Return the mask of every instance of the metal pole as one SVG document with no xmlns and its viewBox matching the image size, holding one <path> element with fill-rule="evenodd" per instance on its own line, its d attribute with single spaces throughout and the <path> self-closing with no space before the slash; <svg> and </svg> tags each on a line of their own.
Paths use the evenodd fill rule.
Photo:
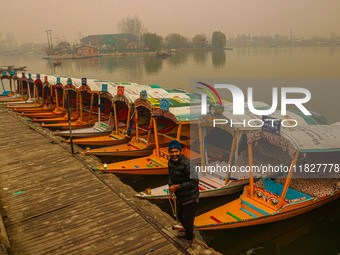
<svg viewBox="0 0 340 255">
<path fill-rule="evenodd" d="M 284 202 L 285 197 L 291 181 L 292 175 L 294 171 L 294 168 L 296 164 L 298 158 L 299 152 L 300 151 L 296 151 L 295 155 L 290 166 L 289 172 L 286 180 L 284 188 L 282 192 L 280 200 L 278 206 L 278 207 L 280 210 Z"/>
<path fill-rule="evenodd" d="M 68 91 L 66 91 L 67 106 L 68 116 L 69 129 L 70 135 L 70 140 L 71 146 L 72 156 L 74 153 L 73 140 L 72 135 L 71 122 L 70 111 L 69 96 Z"/>
<path fill-rule="evenodd" d="M 51 35 L 52 30 L 49 31 L 49 32 L 51 44 L 51 48 L 53 51 L 53 44 L 52 37 L 52 33 Z"/>
<path fill-rule="evenodd" d="M 135 117 L 136 123 L 135 121 L 136 135 L 136 141 L 138 144 L 139 140 L 139 128 L 138 121 L 139 115 L 138 117 L 138 112 L 137 108 L 139 107 L 136 107 L 135 110 Z"/>
<path fill-rule="evenodd" d="M 252 143 L 248 143 L 248 155 L 249 159 L 250 175 L 250 197 L 253 197 L 254 184 L 253 175 L 253 156 L 252 147 Z"/>
<path fill-rule="evenodd" d="M 158 136 L 157 127 L 156 118 L 154 117 L 152 117 L 153 123 L 154 133 L 155 137 L 156 149 L 156 155 L 159 156 L 159 149 Z"/>
<path fill-rule="evenodd" d="M 1 79 L 2 86 L 3 88 L 3 92 L 5 92 L 6 91 L 3 83 L 3 80 Z"/>
<path fill-rule="evenodd" d="M 10 87 L 10 92 L 12 93 L 13 92 L 12 87 L 12 75 L 8 76 L 10 77 L 9 81 L 10 85 L 9 83 Z"/>
</svg>

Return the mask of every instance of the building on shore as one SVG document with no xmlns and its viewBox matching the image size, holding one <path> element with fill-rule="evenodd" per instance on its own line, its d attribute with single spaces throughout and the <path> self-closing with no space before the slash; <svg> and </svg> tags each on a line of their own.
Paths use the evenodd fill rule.
<svg viewBox="0 0 340 255">
<path fill-rule="evenodd" d="M 93 35 L 89 35 L 81 39 L 80 42 L 84 45 L 91 45 L 89 46 L 97 47 L 100 51 L 100 53 L 110 53 L 126 51 L 137 51 L 140 42 L 139 37 L 136 36 L 132 34 L 124 33 L 122 34 L 111 34 Z"/>
<path fill-rule="evenodd" d="M 82 46 L 78 46 L 75 48 L 77 56 L 90 57 L 97 56 L 101 53 L 99 53 L 99 49 L 97 47 L 89 45 L 80 45 Z"/>
</svg>

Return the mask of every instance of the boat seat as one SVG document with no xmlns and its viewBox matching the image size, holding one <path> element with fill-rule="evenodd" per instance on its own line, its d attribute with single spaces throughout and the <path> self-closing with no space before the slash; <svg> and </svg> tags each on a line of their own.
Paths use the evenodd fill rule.
<svg viewBox="0 0 340 255">
<path fill-rule="evenodd" d="M 312 197 L 321 198 L 325 196 L 330 195 L 339 188 L 340 181 L 339 179 L 321 178 L 292 178 L 290 184 L 290 188 L 305 194 Z M 286 180 L 286 178 L 279 178 L 275 181 L 280 184 L 284 185 Z"/>
</svg>

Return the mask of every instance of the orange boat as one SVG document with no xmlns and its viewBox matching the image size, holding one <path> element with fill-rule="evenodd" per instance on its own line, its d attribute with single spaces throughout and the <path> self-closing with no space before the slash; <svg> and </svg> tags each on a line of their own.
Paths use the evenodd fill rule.
<svg viewBox="0 0 340 255">
<path fill-rule="evenodd" d="M 40 79 L 40 74 L 38 74 L 34 77 L 37 78 L 33 81 L 31 74 L 29 74 L 28 85 L 29 88 L 28 93 L 28 99 L 25 101 L 13 102 L 9 102 L 6 107 L 14 109 L 19 112 L 21 108 L 27 110 L 31 109 L 35 109 L 43 107 L 43 100 L 42 96 L 43 90 L 43 83 Z"/>
<path fill-rule="evenodd" d="M 64 100 L 65 101 L 63 89 L 64 89 L 62 84 L 61 83 L 60 77 L 58 77 L 56 81 L 56 84 L 51 86 L 51 101 L 55 104 L 55 108 L 52 110 L 46 112 L 26 113 L 21 113 L 20 115 L 32 118 L 41 118 L 39 119 L 46 118 L 55 118 L 64 116 L 66 112 L 66 110 L 64 106 L 65 104 Z M 44 121 L 45 120 L 41 121 L 44 122 Z M 35 121 L 37 120 L 32 120 Z"/>
<path fill-rule="evenodd" d="M 79 101 L 79 118 L 75 121 L 71 122 L 71 128 L 74 129 L 89 127 L 93 126 L 96 121 L 97 121 L 97 116 L 91 113 L 93 113 L 93 104 L 94 94 L 98 94 L 100 92 L 92 92 L 90 86 L 86 85 L 86 80 L 83 81 L 85 81 L 77 90 L 76 87 L 72 85 L 72 81 L 70 78 L 69 81 L 67 85 L 68 87 L 64 89 L 71 90 L 76 90 L 78 95 Z M 42 123 L 42 127 L 47 127 L 51 129 L 68 129 L 70 124 L 66 123 L 56 123 L 48 124 Z M 87 106 L 89 109 L 89 113 L 83 113 L 87 110 L 82 109 Z"/>
<path fill-rule="evenodd" d="M 97 106 L 93 108 L 94 111 L 97 110 L 98 121 L 92 127 L 73 130 L 70 134 L 69 130 L 60 131 L 60 129 L 53 134 L 66 137 L 70 137 L 72 133 L 72 138 L 76 137 L 80 138 L 81 137 L 90 137 L 108 135 L 113 131 L 114 121 L 112 117 L 112 95 L 106 92 L 101 92 L 97 95 L 96 93 L 94 96 L 94 101 Z"/>
<path fill-rule="evenodd" d="M 52 92 L 51 85 L 48 81 L 48 76 L 44 76 L 44 82 L 42 86 L 42 101 L 41 105 L 39 101 L 40 95 L 38 87 L 38 81 L 36 87 L 35 85 L 36 91 L 36 95 L 38 95 L 36 102 L 35 102 L 33 107 L 26 106 L 18 106 L 13 109 L 14 112 L 36 113 L 46 112 L 50 112 L 54 110 L 55 108 L 52 98 Z"/>
<path fill-rule="evenodd" d="M 152 126 L 153 126 L 156 148 L 150 156 L 115 163 L 109 164 L 105 164 L 99 168 L 101 170 L 105 172 L 152 175 L 163 175 L 168 174 L 168 163 L 169 155 L 167 146 L 160 149 L 159 142 L 158 129 L 157 125 L 165 125 L 170 131 L 176 127 L 176 130 L 171 134 L 176 134 L 173 137 L 162 133 L 162 136 L 170 140 L 177 139 L 183 146 L 182 153 L 193 160 L 199 160 L 200 158 L 199 153 L 190 150 L 190 125 L 195 125 L 199 116 L 200 106 L 191 106 L 172 108 L 169 112 L 169 101 L 163 98 L 160 103 L 160 109 L 155 109 L 152 115 Z"/>
<path fill-rule="evenodd" d="M 151 134 L 153 130 L 148 127 L 152 127 L 152 122 L 151 115 L 154 109 L 159 108 L 160 99 L 154 98 L 147 98 L 148 96 L 154 96 L 155 89 L 148 92 L 145 90 L 141 91 L 140 96 L 134 103 L 135 108 L 134 113 L 135 136 L 131 140 L 129 143 L 94 149 L 88 149 L 82 152 L 83 154 L 111 156 L 131 156 L 138 157 L 147 156 L 153 153 L 153 151 L 156 147 L 156 143 L 154 135 Z M 160 135 L 158 141 L 159 147 L 167 146 L 172 139 L 177 136 L 174 130 L 170 135 L 168 132 L 175 127 L 173 126 L 169 126 L 165 123 L 157 123 L 157 133 L 162 134 L 167 133 L 168 136 L 173 136 L 170 138 Z M 181 103 L 172 98 L 166 100 L 172 100 L 171 107 L 178 107 L 183 105 L 183 97 Z M 188 102 L 187 105 L 191 105 L 189 99 L 185 98 Z"/>
<path fill-rule="evenodd" d="M 112 95 L 115 91 L 117 94 L 112 99 L 113 110 L 114 116 L 114 131 L 109 135 L 98 136 L 73 139 L 73 143 L 78 144 L 94 146 L 116 145 L 129 142 L 131 139 L 131 127 L 126 123 L 133 123 L 132 119 L 134 115 L 130 113 L 134 111 L 134 105 L 130 101 L 124 94 L 124 86 L 119 86 L 112 92 L 105 92 Z M 68 139 L 64 142 L 70 142 Z"/>
<path fill-rule="evenodd" d="M 340 180 L 339 176 L 340 154 L 340 126 L 332 125 L 308 125 L 291 128 L 281 128 L 280 134 L 260 130 L 251 132 L 247 136 L 248 146 L 250 185 L 246 186 L 240 198 L 196 217 L 194 224 L 196 230 L 219 229 L 242 227 L 274 222 L 290 218 L 320 207 L 330 202 L 340 198 Z M 273 160 L 280 164 L 279 160 L 284 157 L 291 158 L 291 164 L 275 165 L 275 167 L 284 167 L 280 174 L 266 174 L 267 178 L 254 183 L 253 178 L 254 170 L 261 170 L 263 165 L 267 165 Z M 255 158 L 257 153 L 261 153 L 267 157 L 265 161 Z M 257 151 L 257 145 L 265 144 L 267 149 L 263 151 Z M 176 225 L 173 229 L 183 230 L 182 225 Z M 281 148 L 280 154 L 274 155 L 277 147 Z M 253 151 L 255 156 L 253 162 Z M 254 164 L 255 160 L 259 161 Z"/>
<path fill-rule="evenodd" d="M 39 118 L 37 117 L 31 121 L 45 123 L 52 123 L 50 122 L 57 123 L 63 123 L 68 122 L 68 115 L 67 111 L 65 114 L 65 107 L 64 109 L 65 102 L 63 103 L 63 107 L 59 110 L 63 113 L 58 114 L 54 116 L 56 112 L 56 110 L 50 113 L 51 114 L 45 113 L 43 114 L 49 115 L 44 117 Z M 75 121 L 78 120 L 79 116 L 80 116 L 78 108 L 79 104 L 77 103 L 78 101 L 78 94 L 76 90 L 70 89 L 68 86 L 67 91 L 68 95 L 69 93 L 70 110 L 71 116 L 71 121 Z M 64 94 L 64 101 L 66 101 L 65 100 L 66 91 Z"/>
<path fill-rule="evenodd" d="M 129 143 L 122 144 L 113 146 L 94 149 L 88 149 L 82 152 L 84 154 L 94 155 L 117 156 L 134 156 L 138 157 L 150 155 L 156 147 L 155 140 L 153 135 L 151 135 L 152 129 L 149 128 L 152 123 L 151 115 L 153 110 L 153 104 L 147 100 L 147 91 L 143 90 L 140 94 L 140 98 L 136 99 L 134 103 L 134 111 L 132 117 L 129 119 L 135 119 L 131 121 L 133 121 L 135 128 L 135 135 Z M 160 146 L 164 146 L 170 142 L 169 138 L 164 137 L 162 136 L 158 141 Z M 168 132 L 169 128 L 165 126 L 158 129 L 158 133 Z M 128 129 L 125 131 L 128 132 Z"/>
<path fill-rule="evenodd" d="M 80 139 L 74 139 L 75 143 L 86 145 L 106 146 L 109 145 L 120 145 L 129 142 L 134 135 L 140 130 L 141 131 L 139 135 L 147 134 L 149 131 L 149 127 L 148 122 L 144 120 L 143 124 L 139 124 L 137 129 L 133 129 L 135 124 L 133 115 L 137 116 L 133 108 L 133 104 L 141 98 L 141 94 L 145 92 L 145 96 L 150 96 L 145 100 L 141 99 L 144 105 L 144 110 L 149 115 L 152 107 L 159 107 L 160 101 L 158 98 L 169 98 L 170 106 L 175 107 L 193 104 L 193 99 L 188 95 L 183 92 L 172 91 L 170 90 L 165 90 L 157 86 L 147 85 L 130 85 L 128 86 L 109 87 L 111 94 L 117 93 L 113 100 L 117 102 L 116 104 L 126 103 L 126 105 L 130 105 L 128 114 L 129 122 L 128 120 L 129 125 L 119 129 L 109 135 L 97 137 L 84 138 Z M 138 114 L 142 117 L 138 118 L 139 122 L 144 118 L 142 113 Z M 118 112 L 118 117 L 122 116 L 122 114 Z M 121 127 L 120 120 L 117 127 Z M 124 91 L 127 91 L 126 95 L 124 95 Z M 163 131 L 168 132 L 165 128 Z M 122 108 L 118 105 L 118 109 Z M 147 153 L 150 154 L 150 149 Z M 149 107 L 149 110 L 146 108 Z"/>
<path fill-rule="evenodd" d="M 241 154 L 246 146 L 245 142 L 247 133 L 256 129 L 260 130 L 260 127 L 243 127 L 241 118 L 243 118 L 246 122 L 255 118 L 253 114 L 245 109 L 245 114 L 239 119 L 235 118 L 231 110 L 234 105 L 231 103 L 224 103 L 223 106 L 213 104 L 209 107 L 211 114 L 201 116 L 199 120 L 198 131 L 194 130 L 196 126 L 191 127 L 191 132 L 199 135 L 200 146 L 192 145 L 193 150 L 200 151 L 201 161 L 200 169 L 204 169 L 199 173 L 199 189 L 201 198 L 228 195 L 237 192 L 242 191 L 243 187 L 249 183 L 249 175 L 240 171 L 229 172 L 225 171 L 209 171 L 209 169 L 227 169 L 228 167 L 239 168 L 247 157 Z M 149 188 L 135 195 L 137 197 L 147 199 L 168 199 L 169 195 L 167 184 L 150 189 Z M 306 125 L 313 122 L 310 117 L 305 119 L 296 114 L 290 112 L 284 118 L 297 120 L 300 125 Z M 215 125 L 215 119 L 220 120 L 222 115 L 225 120 L 229 121 L 233 118 L 236 123 L 232 127 L 225 125 Z M 269 105 L 261 102 L 254 102 L 255 108 L 269 108 Z M 269 117 L 277 118 L 280 116 L 280 112 L 276 111 Z M 257 116 L 260 120 L 263 117 Z"/>
</svg>

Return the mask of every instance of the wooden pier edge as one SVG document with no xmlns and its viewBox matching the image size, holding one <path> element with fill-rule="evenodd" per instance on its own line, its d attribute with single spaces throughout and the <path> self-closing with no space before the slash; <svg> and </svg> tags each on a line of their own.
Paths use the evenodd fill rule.
<svg viewBox="0 0 340 255">
<path fill-rule="evenodd" d="M 182 241 L 176 237 L 177 232 L 171 229 L 172 225 L 175 224 L 175 220 L 157 206 L 146 200 L 135 198 L 133 196 L 136 192 L 129 186 L 123 183 L 113 174 L 103 173 L 100 171 L 93 170 L 93 167 L 97 167 L 101 165 L 101 162 L 94 156 L 75 154 L 74 157 L 81 163 L 95 176 L 130 207 L 137 213 L 144 218 L 145 221 L 156 230 L 181 253 L 186 254 L 221 254 L 210 248 L 202 241 L 196 238 L 192 247 L 186 251 L 181 248 L 182 244 Z M 0 108 L 0 114 L 8 114 L 11 118 L 15 118 L 20 121 L 25 125 L 51 140 L 52 144 L 57 144 L 71 154 L 70 144 L 62 143 L 62 138 L 58 136 L 54 136 L 52 132 L 46 128 L 42 128 L 39 124 L 28 121 L 28 119 L 8 110 L 4 108 Z M 75 151 L 80 151 L 81 149 L 77 146 L 75 146 Z"/>
<path fill-rule="evenodd" d="M 8 238 L 8 237 L 3 221 L 3 217 L 0 210 L 0 255 L 7 254 L 7 249 L 10 249 L 10 244 Z"/>
</svg>

